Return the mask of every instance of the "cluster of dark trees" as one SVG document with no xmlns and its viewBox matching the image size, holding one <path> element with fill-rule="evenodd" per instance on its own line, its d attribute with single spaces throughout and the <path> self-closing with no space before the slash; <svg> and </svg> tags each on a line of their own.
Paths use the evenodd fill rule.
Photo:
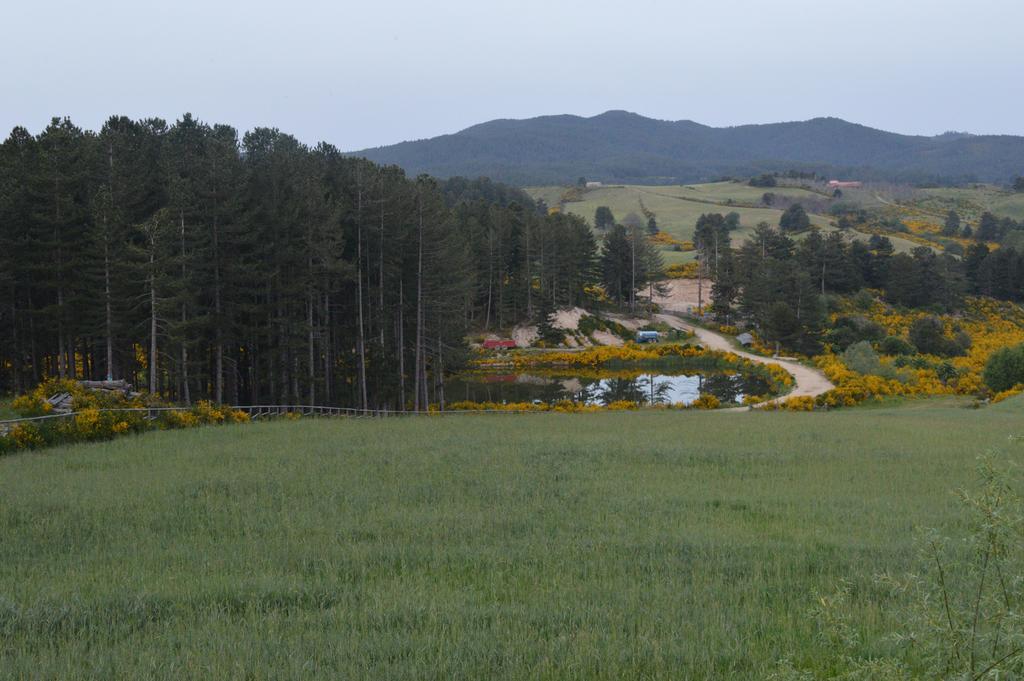
<svg viewBox="0 0 1024 681">
<path fill-rule="evenodd" d="M 748 182 L 749 186 L 766 188 L 777 187 L 777 182 L 775 176 L 765 173 L 758 176 L 752 177 Z"/>
<path fill-rule="evenodd" d="M 22 391 L 46 377 L 123 378 L 181 403 L 207 397 L 218 402 L 339 404 L 375 408 L 422 408 L 443 398 L 442 373 L 462 356 L 467 328 L 498 328 L 532 316 L 539 307 L 579 304 L 585 285 L 597 279 L 598 248 L 586 221 L 567 215 L 547 215 L 518 190 L 485 181 L 412 179 L 397 168 L 347 156 L 325 143 L 311 148 L 274 129 L 259 128 L 240 137 L 231 126 L 205 124 L 187 115 L 175 123 L 111 117 L 99 132 L 84 131 L 66 119 L 56 119 L 36 137 L 17 127 L 0 147 L 0 392 Z"/>
<path fill-rule="evenodd" d="M 1003 242 L 1009 239 L 1019 239 L 1024 236 L 1024 224 L 1007 217 L 999 217 L 990 212 L 984 212 L 975 227 L 962 221 L 961 216 L 954 210 L 950 210 L 945 218 L 942 231 L 943 236 L 952 237 L 972 238 L 980 242 Z"/>
<path fill-rule="evenodd" d="M 890 239 L 875 235 L 867 242 L 860 240 L 848 241 L 840 230 L 825 234 L 813 229 L 799 242 L 766 223 L 761 223 L 749 239 L 734 250 L 722 215 L 701 216 L 694 238 L 703 271 L 712 279 L 711 303 L 713 312 L 722 322 L 732 322 L 739 316 L 751 322 L 769 340 L 799 351 L 812 352 L 818 350 L 827 319 L 827 295 L 855 293 L 865 288 L 880 289 L 887 301 L 900 306 L 946 312 L 962 309 L 965 294 L 976 294 L 1014 301 L 1024 301 L 1024 254 L 1009 246 L 990 251 L 984 244 L 971 245 L 963 259 L 939 253 L 924 245 L 908 253 L 895 253 Z"/>
<path fill-rule="evenodd" d="M 628 306 L 631 312 L 636 312 L 637 292 L 647 288 L 650 295 L 663 275 L 664 266 L 660 251 L 647 237 L 657 235 L 660 231 L 654 214 L 640 202 L 644 217 L 631 213 L 618 221 L 608 206 L 598 206 L 595 211 L 594 224 L 596 229 L 603 232 L 602 247 L 598 268 L 599 280 L 609 297 L 619 306 Z"/>
</svg>

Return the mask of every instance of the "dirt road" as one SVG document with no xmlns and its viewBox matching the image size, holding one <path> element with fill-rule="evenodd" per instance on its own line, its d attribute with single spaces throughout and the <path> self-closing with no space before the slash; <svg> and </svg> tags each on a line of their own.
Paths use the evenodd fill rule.
<svg viewBox="0 0 1024 681">
<path fill-rule="evenodd" d="M 666 323 L 675 328 L 694 332 L 701 343 L 710 349 L 733 352 L 742 357 L 761 364 L 776 364 L 782 367 L 794 377 L 795 385 L 793 391 L 775 401 L 779 401 L 796 396 L 810 396 L 815 397 L 836 387 L 820 371 L 791 360 L 768 358 L 736 349 L 730 340 L 721 334 L 695 326 L 681 319 L 677 314 L 687 313 L 698 305 L 698 280 L 676 279 L 668 282 L 668 290 L 665 296 L 655 296 L 655 301 L 667 312 L 676 314 L 656 314 L 657 319 Z M 706 279 L 703 283 L 703 303 L 709 302 L 711 286 L 711 282 Z"/>
<path fill-rule="evenodd" d="M 728 338 L 719 333 L 695 326 L 675 315 L 662 313 L 655 315 L 656 319 L 675 328 L 693 332 L 702 345 L 710 349 L 731 352 L 739 356 L 761 364 L 778 364 L 794 377 L 794 387 L 792 392 L 768 402 L 781 402 L 791 397 L 804 396 L 816 397 L 836 387 L 820 371 L 791 360 L 764 357 L 736 349 Z"/>
</svg>

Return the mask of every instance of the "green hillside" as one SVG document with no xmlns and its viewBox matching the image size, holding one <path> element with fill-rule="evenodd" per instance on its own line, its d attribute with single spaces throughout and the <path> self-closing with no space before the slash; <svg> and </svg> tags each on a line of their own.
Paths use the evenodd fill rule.
<svg viewBox="0 0 1024 681">
<path fill-rule="evenodd" d="M 597 206 L 608 206 L 620 221 L 630 213 L 642 214 L 642 206 L 655 213 L 660 229 L 681 240 L 691 240 L 696 222 L 701 214 L 712 212 L 724 213 L 735 212 L 739 214 L 741 228 L 733 237 L 740 241 L 750 234 L 758 223 L 764 221 L 776 226 L 783 212 L 783 207 L 766 207 L 761 204 L 762 195 L 767 191 L 779 197 L 812 206 L 816 205 L 827 206 L 830 199 L 818 191 L 796 187 L 776 187 L 768 189 L 752 187 L 744 183 L 730 181 L 704 184 L 656 186 L 634 185 L 611 185 L 587 190 L 578 201 L 561 202 L 567 188 L 558 186 L 529 187 L 525 190 L 535 199 L 542 199 L 550 206 L 561 206 L 563 210 L 583 217 L 592 223 Z M 810 213 L 812 224 L 826 231 L 830 230 L 833 218 L 826 215 Z M 918 244 L 891 235 L 894 245 L 898 251 L 909 251 Z M 666 251 L 666 263 L 671 263 L 689 256 Z M 865 193 L 861 199 L 867 204 L 873 199 Z"/>
<path fill-rule="evenodd" d="M 452 134 L 353 152 L 380 163 L 401 165 L 409 174 L 428 173 L 439 177 L 484 176 L 518 185 L 567 183 L 582 175 L 609 183 L 640 184 L 666 184 L 702 182 L 725 176 L 748 176 L 762 172 L 800 169 L 836 176 L 856 176 L 861 179 L 946 184 L 971 181 L 1004 182 L 1024 171 L 1024 138 L 1015 136 L 969 135 L 912 136 L 883 131 L 834 118 L 716 128 L 688 120 L 670 121 L 650 119 L 627 111 L 609 111 L 591 118 L 559 114 L 521 120 L 501 119 L 482 123 Z"/>
<path fill-rule="evenodd" d="M 1024 192 L 1010 192 L 998 187 L 979 185 L 965 188 L 942 188 L 917 190 L 917 203 L 923 207 L 937 211 L 956 210 L 968 219 L 977 219 L 983 211 L 988 211 L 1000 216 L 1010 217 L 1016 220 L 1024 220 Z"/>
<path fill-rule="evenodd" d="M 282 422 L 168 432 L 0 458 L 0 678 L 85 679 L 340 678 L 435 679 L 536 678 L 764 679 L 783 655 L 816 672 L 834 670 L 835 656 L 807 611 L 845 579 L 858 594 L 845 610 L 858 634 L 857 656 L 893 654 L 903 600 L 873 586 L 875 574 L 922 568 L 913 542 L 921 525 L 957 534 L 964 530 L 951 490 L 971 485 L 977 452 L 1015 446 L 1007 436 L 1020 434 L 1024 404 L 1013 401 L 977 412 L 946 402 L 812 414 L 607 413 L 591 415 L 483 416 Z"/>
</svg>

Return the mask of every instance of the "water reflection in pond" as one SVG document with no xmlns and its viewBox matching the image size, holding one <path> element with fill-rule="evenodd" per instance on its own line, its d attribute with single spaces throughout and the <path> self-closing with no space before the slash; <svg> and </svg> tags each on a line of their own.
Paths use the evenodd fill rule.
<svg viewBox="0 0 1024 681">
<path fill-rule="evenodd" d="M 769 392 L 769 385 L 764 378 L 736 373 L 702 373 L 672 375 L 647 373 L 626 377 L 607 377 L 555 376 L 528 374 L 495 374 L 467 373 L 448 379 L 445 390 L 447 399 L 451 401 L 493 402 L 500 403 L 534 402 L 554 403 L 565 399 L 590 405 L 606 405 L 613 402 L 626 401 L 642 405 L 692 403 L 703 393 L 712 394 L 723 403 L 741 403 L 745 395 L 763 395 Z"/>
</svg>

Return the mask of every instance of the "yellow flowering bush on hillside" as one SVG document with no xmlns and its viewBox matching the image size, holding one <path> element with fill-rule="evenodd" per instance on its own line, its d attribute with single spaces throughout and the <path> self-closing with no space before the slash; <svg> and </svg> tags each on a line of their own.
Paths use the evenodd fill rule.
<svg viewBox="0 0 1024 681">
<path fill-rule="evenodd" d="M 664 272 L 666 277 L 676 279 L 696 279 L 698 275 L 699 264 L 695 262 L 677 263 L 667 266 Z"/>
<path fill-rule="evenodd" d="M 690 242 L 685 242 L 674 237 L 668 233 L 663 231 L 660 231 L 647 237 L 650 243 L 665 246 L 679 246 L 681 250 L 693 250 L 693 244 Z"/>
<path fill-rule="evenodd" d="M 1024 309 L 1013 303 L 985 298 L 973 297 L 967 299 L 963 313 L 940 316 L 948 336 L 958 331 L 967 335 L 972 342 L 964 355 L 947 358 L 918 354 L 898 369 L 899 379 L 858 373 L 845 365 L 840 357 L 829 351 L 814 359 L 816 363 L 837 388 L 819 398 L 819 404 L 827 406 L 849 406 L 868 399 L 895 396 L 973 395 L 985 392 L 982 373 L 989 356 L 1000 348 L 1024 343 Z M 915 320 L 930 315 L 926 312 L 899 310 L 876 300 L 866 309 L 854 310 L 848 305 L 832 315 L 833 321 L 842 314 L 857 313 L 882 326 L 888 335 L 906 339 Z M 882 357 L 883 366 L 896 368 L 896 358 Z M 955 370 L 940 376 L 942 367 Z"/>
</svg>

